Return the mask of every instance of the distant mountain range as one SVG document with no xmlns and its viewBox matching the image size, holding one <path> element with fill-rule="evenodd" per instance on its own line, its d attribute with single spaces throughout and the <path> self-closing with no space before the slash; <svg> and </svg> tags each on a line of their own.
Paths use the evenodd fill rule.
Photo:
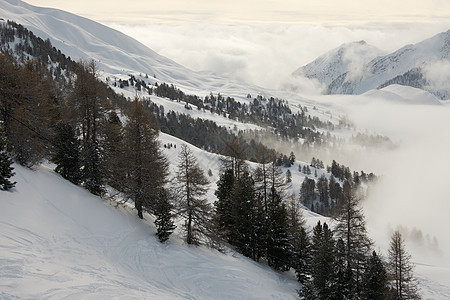
<svg viewBox="0 0 450 300">
<path fill-rule="evenodd" d="M 423 89 L 435 95 L 441 99 L 448 99 L 450 95 L 450 86 L 447 82 L 450 78 L 450 62 L 449 58 L 450 48 L 450 30 L 434 36 L 419 43 L 405 46 L 393 53 L 382 55 L 382 51 L 370 45 L 363 41 L 345 44 L 324 54 L 312 62 L 296 70 L 293 75 L 316 79 L 325 86 L 324 94 L 361 94 L 373 89 L 382 88 L 392 84 L 399 84 Z"/>
</svg>

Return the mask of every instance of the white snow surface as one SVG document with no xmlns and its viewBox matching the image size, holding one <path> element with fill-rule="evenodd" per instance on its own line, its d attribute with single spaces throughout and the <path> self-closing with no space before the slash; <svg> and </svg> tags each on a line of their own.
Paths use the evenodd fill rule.
<svg viewBox="0 0 450 300">
<path fill-rule="evenodd" d="M 12 192 L 0 192 L 0 299 L 111 299 L 295 299 L 298 284 L 291 274 L 278 274 L 268 267 L 230 251 L 225 254 L 202 247 L 190 247 L 174 234 L 168 244 L 161 244 L 154 235 L 155 229 L 148 215 L 144 221 L 139 220 L 134 212 L 126 208 L 116 208 L 110 205 L 108 200 L 103 200 L 68 182 L 45 166 L 40 166 L 34 171 L 15 165 L 17 186 Z"/>
<path fill-rule="evenodd" d="M 87 61 L 94 60 L 98 65 L 100 71 L 105 72 L 105 76 L 117 74 L 145 74 L 156 77 L 156 81 L 172 83 L 186 90 L 202 91 L 206 94 L 212 91 L 243 91 L 245 87 L 250 87 L 240 82 L 223 78 L 214 74 L 203 72 L 196 72 L 184 67 L 165 57 L 160 55 L 136 40 L 118 31 L 94 21 L 58 9 L 37 7 L 18 0 L 2 0 L 0 4 L 0 17 L 21 24 L 43 39 L 50 39 L 52 45 L 76 61 L 81 59 Z M 259 88 L 254 87 L 247 92 L 253 92 Z"/>
<path fill-rule="evenodd" d="M 432 94 L 424 90 L 403 85 L 393 84 L 379 90 L 371 90 L 363 94 L 365 97 L 374 98 L 378 98 L 390 101 L 392 103 L 406 104 L 413 105 L 442 105 L 441 101 Z"/>
</svg>

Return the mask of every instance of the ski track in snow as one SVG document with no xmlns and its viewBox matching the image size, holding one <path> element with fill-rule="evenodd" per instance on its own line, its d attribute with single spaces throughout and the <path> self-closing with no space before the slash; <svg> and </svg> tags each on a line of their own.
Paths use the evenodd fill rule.
<svg viewBox="0 0 450 300">
<path fill-rule="evenodd" d="M 268 267 L 238 255 L 224 254 L 206 248 L 186 246 L 181 238 L 174 234 L 167 245 L 159 243 L 154 235 L 154 226 L 146 221 L 140 221 L 132 210 L 125 208 L 114 208 L 98 198 L 64 180 L 52 171 L 40 166 L 35 172 L 15 165 L 17 186 L 13 191 L 0 193 L 0 299 L 27 299 L 31 298 L 52 299 L 81 299 L 85 298 L 106 299 L 112 298 L 133 299 L 295 299 L 298 285 L 294 278 L 271 271 Z"/>
</svg>

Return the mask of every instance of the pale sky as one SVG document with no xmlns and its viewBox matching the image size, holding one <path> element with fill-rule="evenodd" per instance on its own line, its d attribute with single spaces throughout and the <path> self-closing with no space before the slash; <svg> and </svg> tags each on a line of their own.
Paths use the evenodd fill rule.
<svg viewBox="0 0 450 300">
<path fill-rule="evenodd" d="M 264 1 L 248 0 L 198 0 L 194 1 L 178 0 L 151 1 L 145 0 L 122 1 L 106 0 L 26 0 L 32 5 L 58 8 L 88 17 L 101 22 L 137 23 L 172 22 L 219 22 L 223 23 L 246 22 L 271 22 L 308 23 L 339 25 L 351 23 L 378 22 L 393 22 L 430 21 L 434 22 L 440 19 L 450 18 L 450 1 L 446 0 L 306 0 L 268 0 Z"/>
</svg>

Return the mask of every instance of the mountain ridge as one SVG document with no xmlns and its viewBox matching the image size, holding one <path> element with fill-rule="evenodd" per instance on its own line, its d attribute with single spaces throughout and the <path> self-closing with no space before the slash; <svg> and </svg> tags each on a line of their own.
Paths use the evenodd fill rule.
<svg viewBox="0 0 450 300">
<path fill-rule="evenodd" d="M 147 74 L 157 80 L 171 83 L 189 90 L 203 90 L 207 92 L 219 90 L 223 87 L 229 87 L 230 82 L 242 90 L 243 84 L 210 73 L 193 71 L 177 63 L 170 59 L 160 55 L 138 41 L 112 28 L 86 18 L 61 10 L 50 8 L 43 8 L 30 5 L 20 0 L 5 0 L 0 3 L 0 16 L 4 16 L 5 20 L 9 19 L 26 27 L 43 39 L 50 39 L 53 45 L 75 60 L 94 60 L 98 63 L 100 71 L 106 72 L 108 76 L 135 74 Z M 108 44 L 108 48 L 103 47 Z M 259 90 L 255 86 L 254 90 Z"/>
<path fill-rule="evenodd" d="M 294 72 L 293 76 L 299 76 L 302 69 L 305 77 L 318 79 L 326 87 L 324 94 L 362 94 L 370 90 L 384 87 L 390 84 L 401 84 L 423 89 L 443 99 L 448 99 L 450 90 L 441 84 L 437 86 L 436 79 L 432 74 L 437 65 L 450 64 L 450 30 L 437 34 L 416 44 L 409 44 L 391 53 L 384 55 L 374 55 L 367 63 L 360 59 L 358 68 L 352 70 L 347 62 L 339 59 L 339 51 L 344 52 L 349 44 L 345 44 L 324 54 L 312 62 Z M 450 76 L 450 67 L 444 76 Z M 330 72 L 337 69 L 341 71 L 337 73 Z M 329 76 L 320 76 L 329 72 Z M 412 77 L 412 73 L 421 78 Z"/>
</svg>

